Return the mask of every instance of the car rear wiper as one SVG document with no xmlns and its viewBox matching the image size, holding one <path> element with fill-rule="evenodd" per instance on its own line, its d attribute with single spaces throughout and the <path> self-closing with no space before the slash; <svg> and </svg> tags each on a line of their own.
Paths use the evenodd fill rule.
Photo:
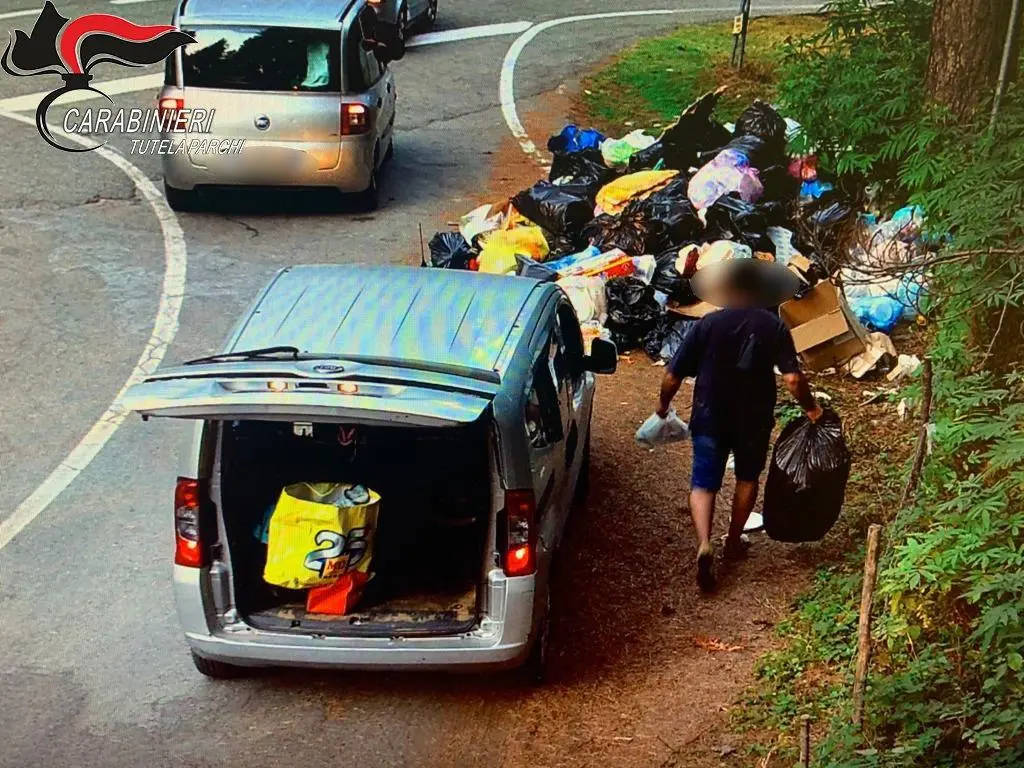
<svg viewBox="0 0 1024 768">
<path fill-rule="evenodd" d="M 243 361 L 250 360 L 273 358 L 283 355 L 290 355 L 292 360 L 298 360 L 300 352 L 298 348 L 291 346 L 273 346 L 270 347 L 224 353 L 193 359 L 185 362 L 184 365 L 194 365 L 210 363 L 227 362 L 239 360 Z"/>
</svg>

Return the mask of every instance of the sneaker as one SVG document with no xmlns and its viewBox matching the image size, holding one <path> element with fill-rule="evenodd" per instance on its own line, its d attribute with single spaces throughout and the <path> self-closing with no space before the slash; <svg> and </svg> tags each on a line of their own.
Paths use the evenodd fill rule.
<svg viewBox="0 0 1024 768">
<path fill-rule="evenodd" d="M 716 581 L 714 573 L 714 556 L 710 543 L 701 548 L 698 553 L 697 561 L 696 578 L 698 586 L 702 592 L 708 593 L 713 591 L 716 586 Z"/>
<path fill-rule="evenodd" d="M 723 557 L 727 560 L 740 560 L 747 556 L 750 546 L 750 540 L 745 534 L 740 536 L 738 541 L 733 541 L 729 539 L 728 535 L 722 537 L 723 549 Z"/>
</svg>

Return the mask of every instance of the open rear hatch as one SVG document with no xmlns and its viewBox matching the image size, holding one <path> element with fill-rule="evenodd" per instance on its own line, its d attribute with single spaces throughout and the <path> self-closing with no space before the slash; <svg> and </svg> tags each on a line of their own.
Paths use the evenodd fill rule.
<svg viewBox="0 0 1024 768">
<path fill-rule="evenodd" d="M 356 636 L 402 636 L 461 633 L 475 626 L 481 614 L 481 589 L 494 556 L 494 456 L 489 404 L 492 385 L 480 381 L 476 391 L 456 391 L 433 372 L 416 384 L 399 383 L 380 366 L 321 363 L 284 362 L 256 362 L 189 365 L 161 373 L 129 389 L 122 402 L 127 409 L 149 416 L 200 419 L 209 422 L 206 438 L 217 446 L 210 474 L 211 501 L 219 514 L 220 557 L 229 571 L 234 606 L 245 621 L 255 628 L 315 635 Z M 262 580 L 267 548 L 261 537 L 268 516 L 284 486 L 299 482 L 359 483 L 381 495 L 371 566 L 372 575 L 354 609 L 342 616 L 307 612 L 306 591 L 280 588 Z"/>
</svg>

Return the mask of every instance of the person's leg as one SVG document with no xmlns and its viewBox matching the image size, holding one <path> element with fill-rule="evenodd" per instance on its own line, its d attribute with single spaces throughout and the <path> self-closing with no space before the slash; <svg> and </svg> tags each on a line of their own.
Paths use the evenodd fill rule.
<svg viewBox="0 0 1024 768">
<path fill-rule="evenodd" d="M 725 547 L 727 556 L 735 556 L 742 555 L 746 548 L 742 537 L 744 527 L 756 503 L 759 487 L 759 477 L 765 466 L 770 438 L 770 432 L 751 436 L 737 441 L 734 447 L 736 485 L 733 499 L 729 531 Z"/>
<path fill-rule="evenodd" d="M 728 451 L 723 452 L 722 447 L 716 439 L 709 436 L 693 435 L 693 461 L 690 500 L 690 507 L 698 545 L 697 572 L 697 581 L 700 588 L 705 591 L 711 591 L 715 585 L 713 569 L 713 556 L 710 538 L 716 497 L 724 474 Z"/>
</svg>

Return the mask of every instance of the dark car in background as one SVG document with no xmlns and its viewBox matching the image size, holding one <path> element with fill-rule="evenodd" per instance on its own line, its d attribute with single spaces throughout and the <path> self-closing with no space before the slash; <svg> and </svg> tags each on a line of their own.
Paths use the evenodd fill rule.
<svg viewBox="0 0 1024 768">
<path fill-rule="evenodd" d="M 374 8 L 381 21 L 397 25 L 398 34 L 404 38 L 417 31 L 426 31 L 432 28 L 436 20 L 438 9 L 438 0 L 368 0 L 370 6 Z"/>
</svg>

